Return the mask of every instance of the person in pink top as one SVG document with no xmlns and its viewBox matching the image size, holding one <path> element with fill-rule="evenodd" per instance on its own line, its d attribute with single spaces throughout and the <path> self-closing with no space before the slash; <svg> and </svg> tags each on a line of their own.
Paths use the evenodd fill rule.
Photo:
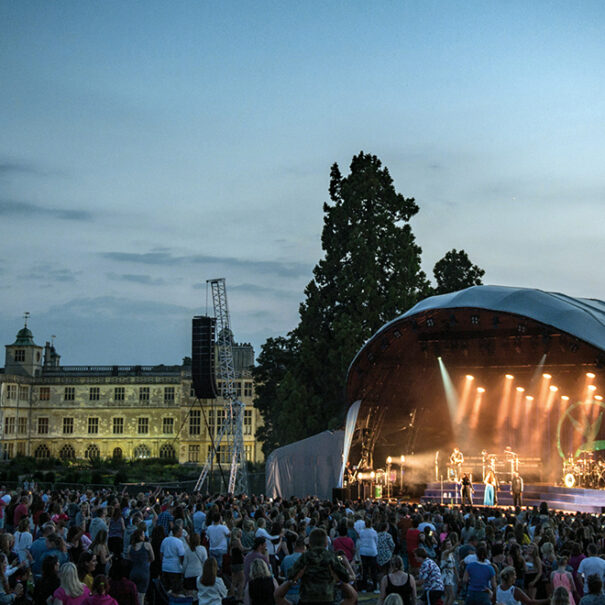
<svg viewBox="0 0 605 605">
<path fill-rule="evenodd" d="M 52 605 L 81 605 L 91 594 L 89 588 L 79 580 L 78 575 L 77 568 L 75 564 L 71 562 L 67 562 L 62 565 L 59 572 L 60 582 L 60 587 L 53 592 L 53 601 Z"/>
<path fill-rule="evenodd" d="M 568 558 L 565 556 L 559 556 L 557 559 L 558 569 L 552 572 L 550 577 L 553 589 L 562 586 L 567 590 L 569 597 L 570 605 L 575 605 L 575 602 L 573 594 L 574 580 L 571 572 L 567 571 Z"/>
<path fill-rule="evenodd" d="M 92 596 L 90 596 L 83 601 L 83 605 L 118 605 L 116 600 L 108 594 L 109 586 L 109 582 L 106 576 L 101 573 L 94 578 L 92 589 Z"/>
</svg>

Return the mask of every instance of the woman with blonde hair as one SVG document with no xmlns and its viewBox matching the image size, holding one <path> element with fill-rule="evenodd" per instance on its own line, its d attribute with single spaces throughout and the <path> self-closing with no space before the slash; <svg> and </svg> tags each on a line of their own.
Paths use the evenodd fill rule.
<svg viewBox="0 0 605 605">
<path fill-rule="evenodd" d="M 563 586 L 558 586 L 554 591 L 550 603 L 552 605 L 570 605 L 570 594 L 567 589 Z"/>
<path fill-rule="evenodd" d="M 252 605 L 275 605 L 274 591 L 279 587 L 265 561 L 259 558 L 254 560 L 251 565 L 248 585 L 246 586 L 247 597 L 246 602 Z"/>
<path fill-rule="evenodd" d="M 62 565 L 59 571 L 60 587 L 53 592 L 53 601 L 52 605 L 80 605 L 85 599 L 91 595 L 89 588 L 79 580 L 77 566 L 71 562 L 67 562 Z"/>
</svg>

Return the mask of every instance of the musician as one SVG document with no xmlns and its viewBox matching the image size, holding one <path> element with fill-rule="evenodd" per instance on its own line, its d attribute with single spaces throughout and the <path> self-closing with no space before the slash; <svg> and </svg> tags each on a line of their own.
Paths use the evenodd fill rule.
<svg viewBox="0 0 605 605">
<path fill-rule="evenodd" d="M 468 473 L 464 473 L 462 477 L 461 484 L 461 496 L 462 504 L 463 508 L 466 502 L 472 509 L 473 504 L 473 500 L 472 496 L 475 490 L 472 484 L 472 481 Z"/>
<path fill-rule="evenodd" d="M 483 504 L 486 506 L 494 506 L 495 502 L 495 494 L 496 486 L 497 482 L 495 472 L 489 467 L 484 478 L 485 489 L 484 496 L 484 500 Z"/>
<path fill-rule="evenodd" d="M 517 471 L 514 471 L 513 476 L 511 483 L 511 491 L 513 498 L 513 506 L 522 506 L 522 496 L 524 488 L 524 483 L 522 478 Z"/>
<path fill-rule="evenodd" d="M 459 483 L 461 476 L 461 468 L 464 461 L 464 457 L 462 453 L 457 446 L 456 446 L 450 456 L 449 461 L 451 466 L 454 470 L 455 474 L 455 480 Z"/>
</svg>

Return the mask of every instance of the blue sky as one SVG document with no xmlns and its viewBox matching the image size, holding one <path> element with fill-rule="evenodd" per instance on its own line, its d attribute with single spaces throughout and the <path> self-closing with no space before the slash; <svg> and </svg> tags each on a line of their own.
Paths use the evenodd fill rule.
<svg viewBox="0 0 605 605">
<path fill-rule="evenodd" d="M 174 363 L 189 352 L 190 317 L 206 311 L 205 279 L 226 276 L 235 338 L 255 344 L 294 328 L 304 288 L 321 253 L 322 203 L 328 200 L 329 167 L 335 160 L 345 173 L 352 156 L 362 150 L 378 155 L 389 169 L 401 194 L 415 197 L 421 210 L 411 223 L 422 249 L 425 272 L 450 248 L 464 248 L 486 272 L 485 283 L 526 286 L 604 299 L 605 141 L 604 6 L 601 2 L 209 2 L 19 2 L 0 3 L 0 281 L 0 337 L 9 344 L 21 325 L 22 311 L 32 312 L 30 326 L 41 344 L 53 334 L 64 363 Z"/>
</svg>

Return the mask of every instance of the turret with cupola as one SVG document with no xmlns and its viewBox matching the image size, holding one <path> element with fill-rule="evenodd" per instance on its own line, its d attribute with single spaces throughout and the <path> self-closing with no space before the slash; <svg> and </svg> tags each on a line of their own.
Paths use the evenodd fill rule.
<svg viewBox="0 0 605 605">
<path fill-rule="evenodd" d="M 25 314 L 25 322 L 24 326 L 17 334 L 15 342 L 10 345 L 5 345 L 5 374 L 32 376 L 32 377 L 41 375 L 43 361 L 42 356 L 43 347 L 36 345 L 33 339 L 33 335 L 27 326 L 27 322 L 29 314 Z"/>
</svg>

